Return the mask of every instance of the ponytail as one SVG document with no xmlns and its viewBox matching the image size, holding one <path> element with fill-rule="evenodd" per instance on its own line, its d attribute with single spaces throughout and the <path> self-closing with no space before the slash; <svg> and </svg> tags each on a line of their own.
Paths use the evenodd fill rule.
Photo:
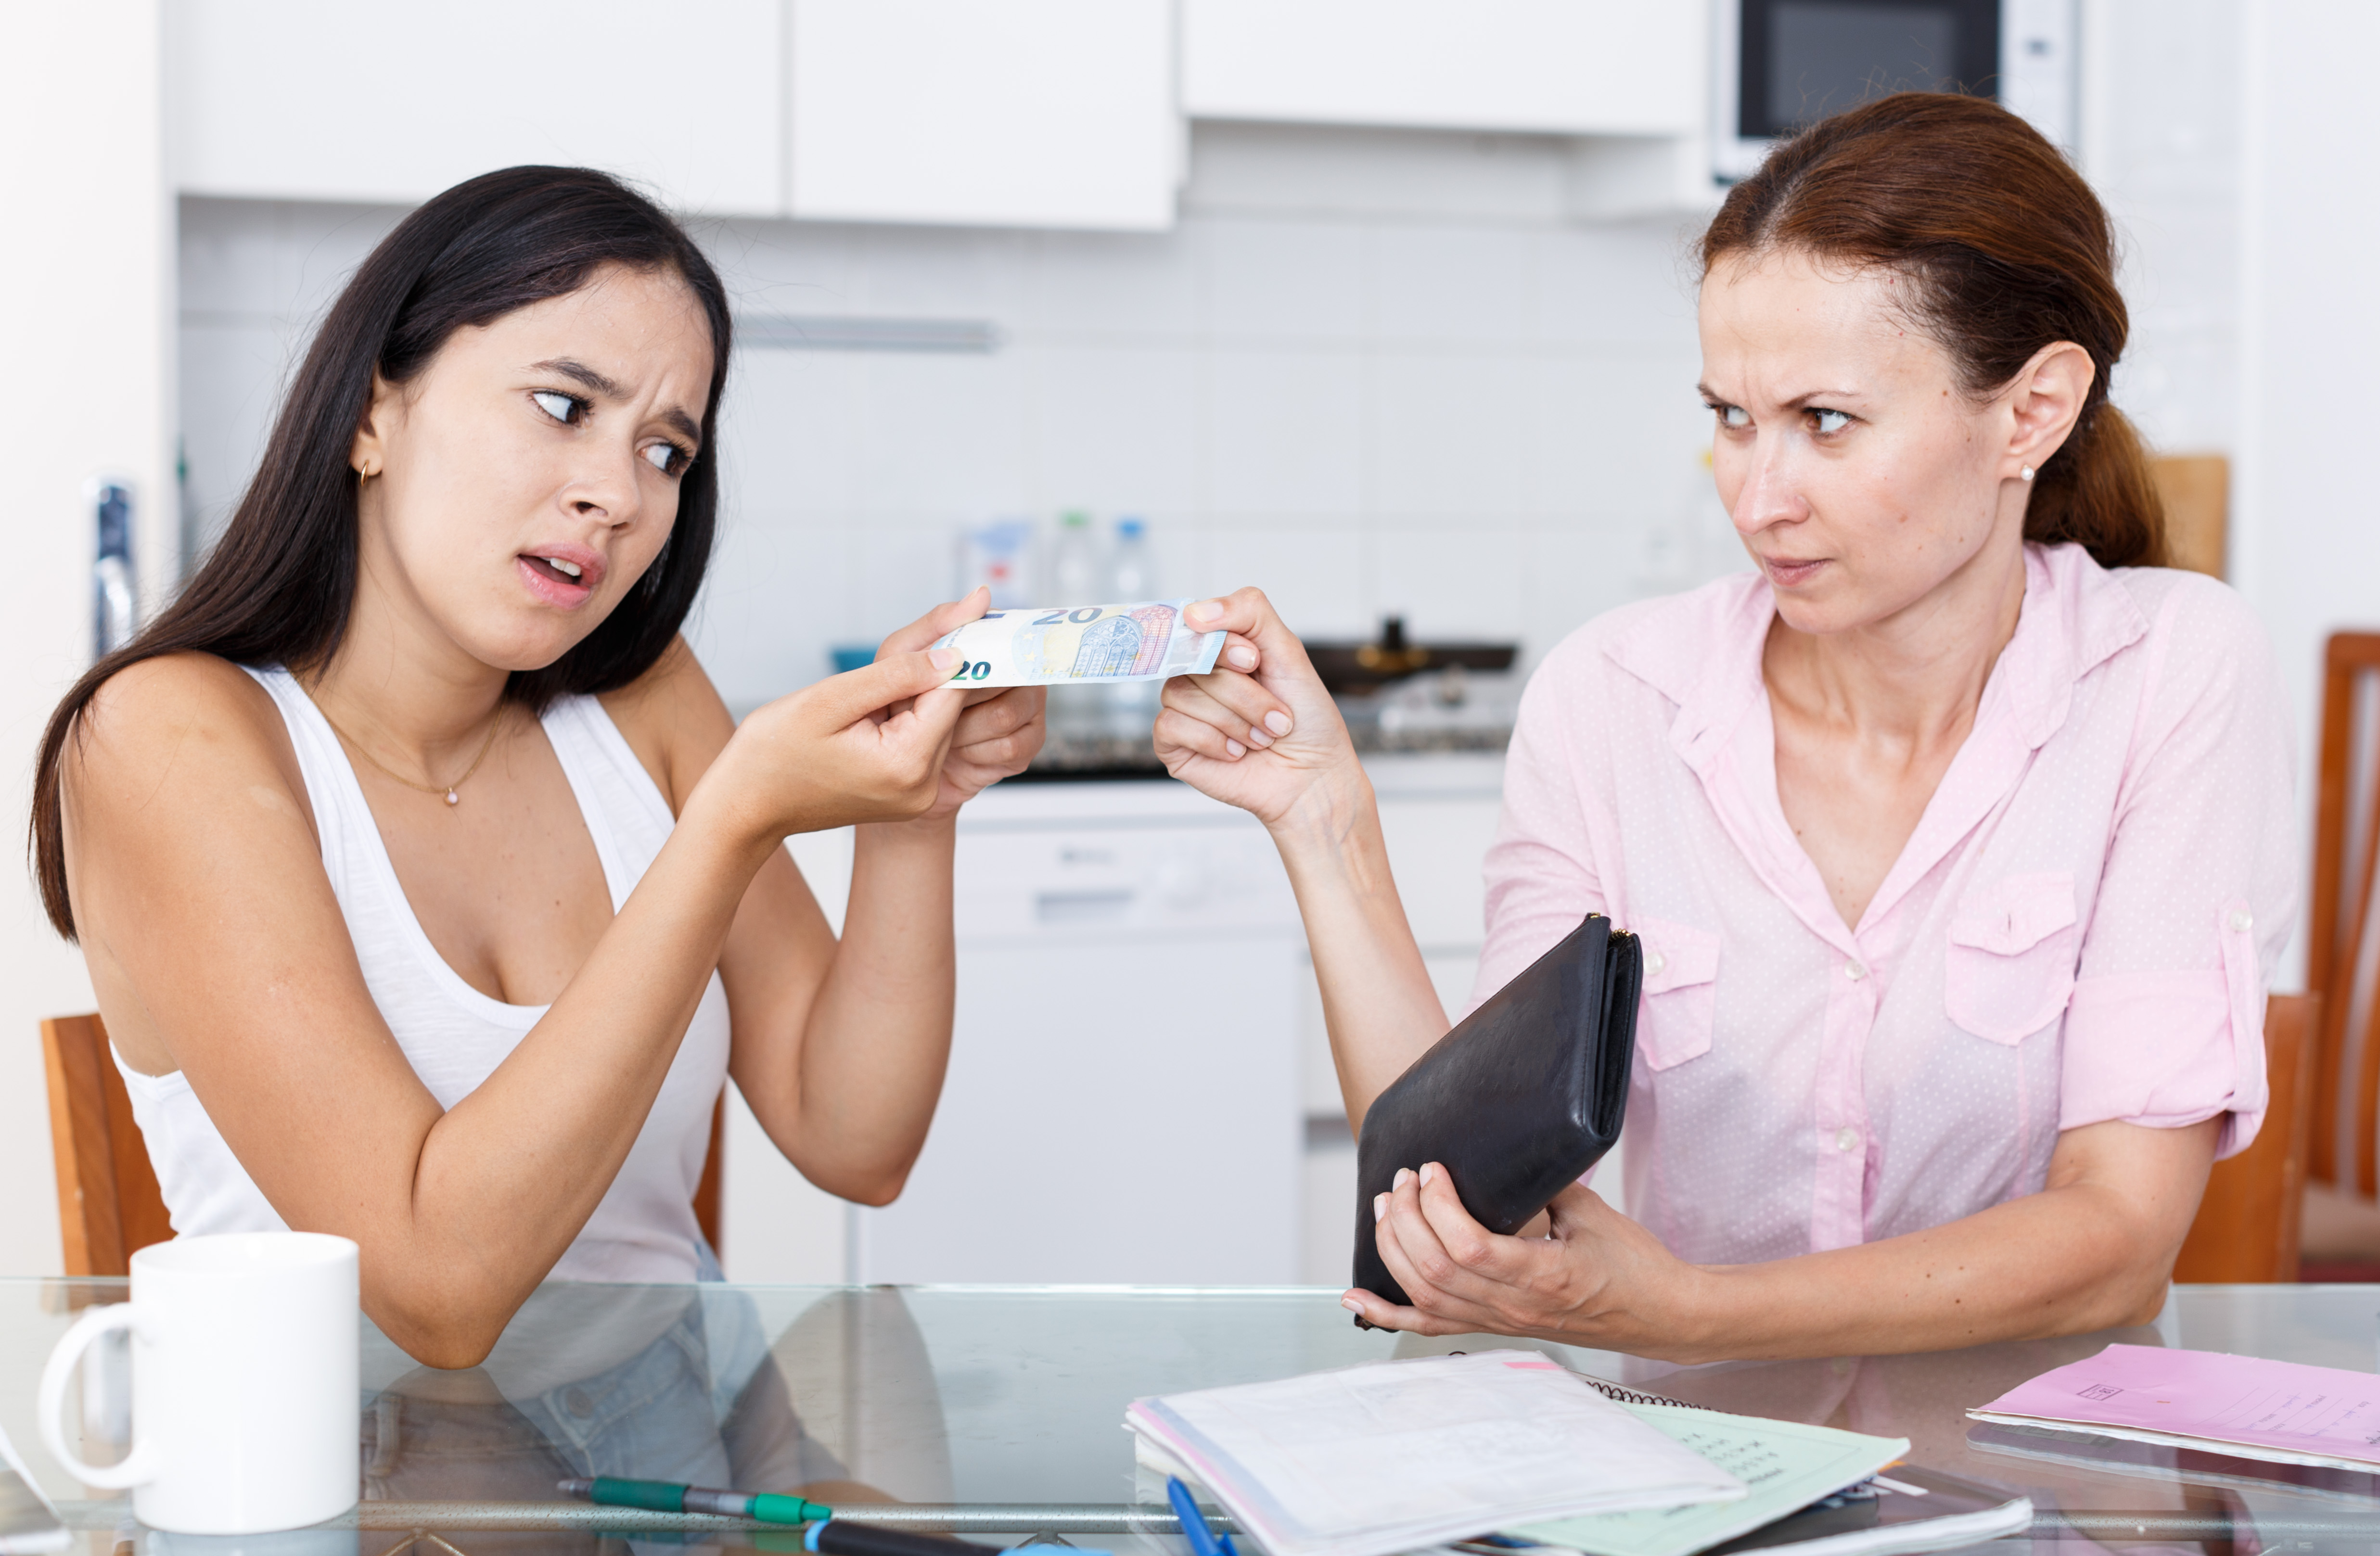
<svg viewBox="0 0 2380 1556">
<path fill-rule="evenodd" d="M 2164 502 L 2152 476 L 2146 448 L 2129 419 L 2114 406 L 2104 403 L 2076 427 L 2067 442 L 2037 472 L 2025 515 L 2024 538 L 2045 544 L 2080 542 L 2103 567 L 2168 565 Z"/>
</svg>

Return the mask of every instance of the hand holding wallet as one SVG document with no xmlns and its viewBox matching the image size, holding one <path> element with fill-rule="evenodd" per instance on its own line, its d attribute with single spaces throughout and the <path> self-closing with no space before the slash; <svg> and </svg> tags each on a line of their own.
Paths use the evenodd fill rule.
<svg viewBox="0 0 2380 1556">
<path fill-rule="evenodd" d="M 1410 1302 L 1378 1253 L 1373 1202 L 1402 1169 L 1439 1162 L 1468 1213 L 1492 1232 L 1509 1235 L 1518 1231 L 1609 1150 L 1621 1132 L 1630 1079 L 1642 968 L 1641 942 L 1600 914 L 1590 914 L 1579 927 L 1461 1022 L 1382 1092 L 1365 1117 L 1358 1146 L 1358 1194 L 1353 1284 L 1402 1307 Z"/>
</svg>

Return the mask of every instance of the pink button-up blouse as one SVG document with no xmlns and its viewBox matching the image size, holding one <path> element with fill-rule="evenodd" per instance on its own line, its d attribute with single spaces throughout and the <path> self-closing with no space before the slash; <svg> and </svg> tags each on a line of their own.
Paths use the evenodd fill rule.
<svg viewBox="0 0 2380 1556">
<path fill-rule="evenodd" d="M 2288 702 L 2262 632 L 2232 590 L 2200 576 L 2155 568 L 2107 572 L 2072 545 L 2028 548 L 2022 619 L 1986 682 L 1971 733 L 1856 930 L 1845 925 L 1780 809 L 1762 658 L 1774 601 L 1756 572 L 1607 614 L 1565 639 L 1529 682 L 1511 747 L 1500 829 L 1487 858 L 1487 938 L 1474 1005 L 1597 910 L 1642 937 L 1645 974 L 1622 1156 L 1628 1212 L 1693 1262 L 1748 1262 L 1844 1246 L 1932 1227 L 2041 1188 L 2058 1132 L 2107 1120 L 2175 1127 L 2226 1113 L 2222 1152 L 2245 1149 L 2266 1107 L 2262 1001 L 2293 915 L 2296 843 Z"/>
</svg>

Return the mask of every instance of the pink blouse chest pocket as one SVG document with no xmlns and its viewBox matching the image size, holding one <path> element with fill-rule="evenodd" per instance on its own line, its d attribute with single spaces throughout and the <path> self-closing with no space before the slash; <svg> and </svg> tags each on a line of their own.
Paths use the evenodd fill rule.
<svg viewBox="0 0 2380 1556">
<path fill-rule="evenodd" d="M 1949 925 L 1945 981 L 1946 1014 L 1957 1027 L 1978 1037 L 2011 1047 L 2053 1023 L 2065 1009 L 2073 992 L 2081 934 L 2070 872 L 2040 872 L 2010 876 L 1969 891 Z"/>
<path fill-rule="evenodd" d="M 1720 941 L 1715 932 L 1659 918 L 1637 918 L 1628 926 L 1643 940 L 1643 980 L 1637 1035 L 1637 1052 L 1648 1068 L 1658 1073 L 1702 1055 L 1712 1046 L 1715 1019 L 1715 982 Z"/>
</svg>

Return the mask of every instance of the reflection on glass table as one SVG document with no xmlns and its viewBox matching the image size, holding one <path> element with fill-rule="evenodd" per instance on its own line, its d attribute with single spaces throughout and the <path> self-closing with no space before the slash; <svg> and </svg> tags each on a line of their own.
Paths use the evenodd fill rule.
<svg viewBox="0 0 2380 1556">
<path fill-rule="evenodd" d="M 341 1528 L 237 1542 L 142 1535 L 149 1556 L 440 1556 L 596 1550 L 607 1540 L 790 1549 L 793 1534 L 729 1522 L 560 1502 L 557 1480 L 604 1474 L 751 1490 L 795 1491 L 889 1522 L 959 1530 L 998 1548 L 1043 1531 L 1113 1550 L 1180 1551 L 1161 1484 L 1136 1470 L 1122 1415 L 1131 1399 L 1399 1356 L 1526 1344 L 1599 1379 L 1691 1404 L 1912 1439 L 1912 1462 L 2029 1494 L 2038 1508 L 2034 1538 L 2154 1543 L 2380 1544 L 2380 1491 L 2362 1483 L 2261 1484 L 2149 1458 L 2009 1453 L 1963 1415 L 2024 1380 L 2112 1342 L 2222 1350 L 2371 1372 L 2380 1358 L 2380 1287 L 2178 1287 L 2154 1327 L 1924 1355 L 1680 1368 L 1551 1344 L 1476 1336 L 1428 1341 L 1355 1330 L 1329 1289 L 637 1287 L 555 1284 L 540 1290 L 482 1367 L 453 1372 L 419 1368 L 366 1324 L 358 1447 L 364 1504 Z M 122 1282 L 0 1281 L 0 1418 L 51 1496 L 103 1556 L 128 1510 L 67 1479 L 40 1449 L 32 1420 L 33 1381 L 49 1349 L 80 1306 L 124 1298 Z M 101 1364 L 84 1379 L 83 1451 L 98 1463 L 121 1455 L 125 1428 L 120 1379 Z"/>
</svg>

